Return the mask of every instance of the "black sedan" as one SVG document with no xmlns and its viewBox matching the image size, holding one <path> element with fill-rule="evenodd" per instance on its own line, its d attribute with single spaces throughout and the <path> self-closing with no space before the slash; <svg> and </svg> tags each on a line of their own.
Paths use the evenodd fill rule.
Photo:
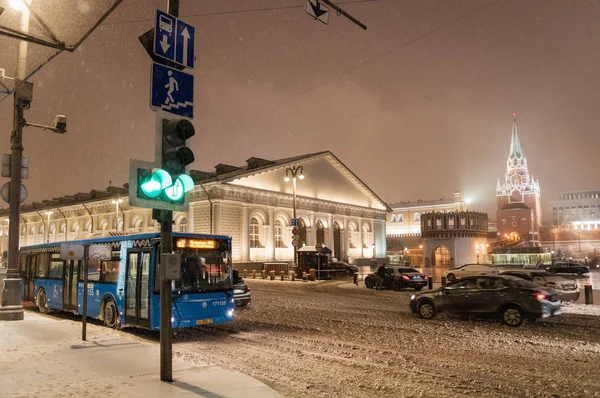
<svg viewBox="0 0 600 398">
<path fill-rule="evenodd" d="M 391 266 L 385 268 L 386 276 L 385 276 L 383 285 L 384 289 L 390 289 L 396 291 L 398 291 L 403 288 L 412 288 L 417 291 L 419 291 L 428 284 L 428 277 L 415 269 L 410 267 L 395 267 Z M 368 288 L 375 288 L 377 285 L 377 276 L 374 272 L 365 277 L 365 286 Z"/>
<path fill-rule="evenodd" d="M 556 291 L 550 288 L 537 285 L 522 279 L 510 276 L 485 276 L 467 277 L 436 290 L 419 293 L 411 297 L 410 305 L 412 312 L 425 319 L 433 318 L 437 312 L 490 315 L 497 315 L 506 325 L 514 327 L 520 326 L 525 318 L 539 318 L 551 316 L 559 313 L 561 302 Z"/>
<path fill-rule="evenodd" d="M 564 263 L 556 263 L 547 267 L 547 271 L 555 274 L 558 273 L 567 273 L 581 275 L 591 272 L 588 266 L 570 262 L 566 262 Z"/>
</svg>

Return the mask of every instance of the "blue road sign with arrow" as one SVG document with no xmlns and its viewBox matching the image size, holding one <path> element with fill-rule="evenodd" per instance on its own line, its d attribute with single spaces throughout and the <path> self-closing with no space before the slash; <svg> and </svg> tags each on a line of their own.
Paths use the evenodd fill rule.
<svg viewBox="0 0 600 398">
<path fill-rule="evenodd" d="M 154 54 L 161 57 L 189 68 L 193 68 L 194 64 L 194 48 L 195 28 L 192 26 L 167 13 L 157 10 L 155 25 L 154 50 Z"/>
<path fill-rule="evenodd" d="M 151 107 L 157 108 L 173 114 L 189 118 L 193 118 L 193 105 L 194 82 L 193 75 L 185 73 L 169 67 L 154 63 L 152 70 L 151 101 Z"/>
</svg>

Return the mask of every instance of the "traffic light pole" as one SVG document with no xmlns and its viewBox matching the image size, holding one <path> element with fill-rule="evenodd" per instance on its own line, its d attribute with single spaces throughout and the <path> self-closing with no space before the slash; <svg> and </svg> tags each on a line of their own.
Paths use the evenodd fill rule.
<svg viewBox="0 0 600 398">
<path fill-rule="evenodd" d="M 24 109 L 29 107 L 29 101 L 20 97 L 20 90 L 16 90 L 14 96 L 14 105 L 13 128 L 11 136 L 11 163 L 10 167 L 11 173 L 9 189 L 9 224 L 8 247 L 8 267 L 2 291 L 2 304 L 0 308 L 0 320 L 24 320 L 23 308 L 21 304 L 21 281 L 18 269 L 20 228 L 21 179 L 22 155 L 23 151 L 22 138 L 23 128 L 25 124 L 24 115 Z M 28 45 L 27 41 L 20 41 L 19 46 L 19 51 L 17 63 L 17 80 L 25 80 Z M 29 30 L 29 9 L 25 6 L 21 15 L 21 31 L 26 34 Z"/>
<path fill-rule="evenodd" d="M 171 321 L 172 315 L 172 291 L 171 280 L 165 278 L 161 278 L 160 287 L 160 369 L 161 381 L 172 382 L 172 325 Z M 161 254 L 169 254 L 173 252 L 172 241 L 173 243 L 172 235 L 173 213 L 171 210 L 154 210 L 157 216 L 156 219 L 160 223 L 161 241 Z M 167 0 L 167 12 L 175 17 L 179 17 L 179 0 Z"/>
<path fill-rule="evenodd" d="M 171 321 L 172 313 L 172 291 L 171 280 L 163 277 L 165 275 L 161 270 L 160 289 L 160 367 L 161 381 L 172 382 L 172 325 Z M 172 223 L 173 219 L 171 210 L 154 210 L 154 218 L 160 223 L 161 241 L 161 259 L 163 254 L 168 254 L 172 253 Z"/>
</svg>

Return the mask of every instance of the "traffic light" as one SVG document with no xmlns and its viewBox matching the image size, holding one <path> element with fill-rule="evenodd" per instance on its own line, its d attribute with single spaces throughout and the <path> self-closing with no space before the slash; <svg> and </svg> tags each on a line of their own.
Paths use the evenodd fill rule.
<svg viewBox="0 0 600 398">
<path fill-rule="evenodd" d="M 186 140 L 195 135 L 195 130 L 191 122 L 186 119 L 165 120 L 163 122 L 162 155 L 162 168 L 168 172 L 172 178 L 172 184 L 164 190 L 164 194 L 168 200 L 176 202 L 183 200 L 186 192 L 190 191 L 194 186 L 192 178 L 185 173 L 186 166 L 192 163 L 195 159 L 194 155 L 191 149 L 186 146 Z"/>
<path fill-rule="evenodd" d="M 172 210 L 187 210 L 187 204 L 185 193 L 193 189 L 194 183 L 192 179 L 186 172 L 186 167 L 194 161 L 194 155 L 191 149 L 186 146 L 186 140 L 194 135 L 195 131 L 191 122 L 187 119 L 167 120 L 163 120 L 160 139 L 161 143 L 161 159 L 153 164 L 148 162 L 132 161 L 130 169 L 130 201 L 131 205 L 140 205 L 157 209 Z M 132 181 L 135 187 L 131 187 Z"/>
</svg>

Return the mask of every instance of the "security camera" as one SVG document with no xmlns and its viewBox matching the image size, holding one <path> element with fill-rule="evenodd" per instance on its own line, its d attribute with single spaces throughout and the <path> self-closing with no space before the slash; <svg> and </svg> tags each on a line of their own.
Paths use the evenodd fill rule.
<svg viewBox="0 0 600 398">
<path fill-rule="evenodd" d="M 67 121 L 67 117 L 63 115 L 57 115 L 53 122 L 52 127 L 53 125 L 54 131 L 54 132 L 58 133 L 63 134 L 66 132 Z"/>
</svg>

